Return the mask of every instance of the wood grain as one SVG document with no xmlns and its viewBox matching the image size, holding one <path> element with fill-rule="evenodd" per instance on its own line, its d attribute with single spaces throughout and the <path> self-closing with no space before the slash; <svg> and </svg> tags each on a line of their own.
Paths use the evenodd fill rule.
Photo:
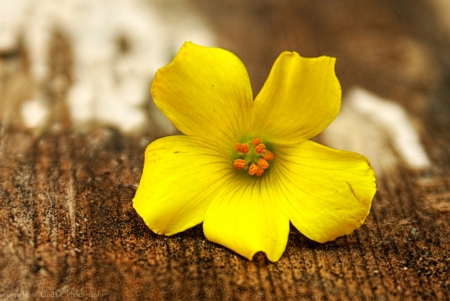
<svg viewBox="0 0 450 301">
<path fill-rule="evenodd" d="M 86 134 L 76 133 L 70 129 L 48 130 L 36 139 L 25 131 L 8 131 L 2 138 L 2 144 L 6 145 L 2 154 L 0 178 L 0 217 L 1 221 L 0 244 L 0 296 L 24 292 L 30 297 L 26 300 L 40 300 L 55 294 L 61 300 L 76 300 L 75 294 L 84 294 L 82 300 L 93 299 L 96 294 L 107 300 L 421 300 L 448 300 L 450 289 L 449 269 L 450 263 L 448 193 L 450 186 L 448 152 L 436 152 L 446 156 L 434 158 L 440 165 L 441 171 L 422 175 L 402 170 L 396 175 L 379 180 L 379 189 L 374 201 L 372 210 L 365 225 L 350 235 L 325 244 L 313 243 L 292 228 L 286 252 L 278 263 L 269 263 L 261 253 L 253 261 L 249 261 L 224 248 L 205 240 L 200 226 L 171 237 L 158 236 L 151 232 L 132 208 L 131 203 L 141 173 L 144 144 L 141 137 L 130 137 L 108 128 L 97 128 Z M 442 128 L 436 128 L 436 132 L 449 144 L 448 131 L 444 133 Z"/>
</svg>

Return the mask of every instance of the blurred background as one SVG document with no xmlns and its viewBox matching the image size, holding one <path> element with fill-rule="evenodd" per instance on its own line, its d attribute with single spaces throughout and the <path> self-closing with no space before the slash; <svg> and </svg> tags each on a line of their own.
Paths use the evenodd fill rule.
<svg viewBox="0 0 450 301">
<path fill-rule="evenodd" d="M 234 0 L 0 0 L 0 136 L 16 131 L 27 137 L 36 137 L 50 130 L 57 131 L 62 128 L 83 132 L 106 128 L 119 134 L 146 137 L 143 145 L 155 138 L 176 133 L 175 129 L 154 106 L 149 90 L 155 71 L 170 61 L 185 41 L 192 41 L 201 45 L 222 47 L 235 53 L 247 66 L 255 96 L 263 84 L 276 57 L 284 50 L 295 51 L 306 57 L 326 55 L 337 57 L 336 71 L 343 87 L 343 107 L 337 120 L 317 139 L 326 144 L 337 148 L 354 150 L 368 156 L 379 173 L 388 172 L 400 164 L 419 171 L 435 166 L 426 145 L 433 141 L 429 134 L 435 123 L 448 123 L 450 87 L 450 20 L 450 3 L 445 0 L 376 0 L 323 0 L 319 1 L 289 0 L 240 1 Z M 25 140 L 18 139 L 1 140 L 0 150 L 18 151 L 27 147 Z"/>
</svg>

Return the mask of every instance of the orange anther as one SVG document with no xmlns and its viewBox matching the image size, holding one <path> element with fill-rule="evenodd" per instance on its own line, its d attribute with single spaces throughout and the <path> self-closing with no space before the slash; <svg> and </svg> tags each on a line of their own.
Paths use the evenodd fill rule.
<svg viewBox="0 0 450 301">
<path fill-rule="evenodd" d="M 252 138 L 251 144 L 255 146 L 260 144 L 262 143 L 262 139 L 260 138 L 254 138 L 253 140 Z"/>
<path fill-rule="evenodd" d="M 234 166 L 237 170 L 241 170 L 244 169 L 247 164 L 246 164 L 245 160 L 241 159 L 236 159 L 234 162 Z"/>
<path fill-rule="evenodd" d="M 246 154 L 249 152 L 249 148 L 248 144 L 244 143 L 240 144 L 242 143 L 236 143 L 235 147 L 236 151 L 241 153 Z"/>
<path fill-rule="evenodd" d="M 260 175 L 261 177 L 264 172 L 264 169 L 260 168 L 256 171 L 256 175 L 260 177 Z"/>
<path fill-rule="evenodd" d="M 269 166 L 268 162 L 264 159 L 262 158 L 260 159 L 259 159 L 257 164 L 260 168 L 265 169 L 267 169 Z"/>
<path fill-rule="evenodd" d="M 255 148 L 255 152 L 259 154 L 260 154 L 264 151 L 265 147 L 265 145 L 263 144 L 258 144 Z"/>
<path fill-rule="evenodd" d="M 252 175 L 256 174 L 257 172 L 260 168 L 255 164 L 251 164 L 251 166 L 249 168 L 249 174 Z"/>
<path fill-rule="evenodd" d="M 274 159 L 274 155 L 271 151 L 267 150 L 264 153 L 263 158 L 266 160 L 270 160 Z"/>
</svg>

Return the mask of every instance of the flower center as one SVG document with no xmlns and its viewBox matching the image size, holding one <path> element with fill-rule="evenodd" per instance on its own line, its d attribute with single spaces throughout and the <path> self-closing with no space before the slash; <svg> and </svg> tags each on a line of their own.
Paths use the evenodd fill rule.
<svg viewBox="0 0 450 301">
<path fill-rule="evenodd" d="M 254 138 L 250 141 L 245 143 L 236 143 L 235 148 L 237 155 L 236 154 L 237 159 L 234 160 L 234 164 L 235 169 L 240 170 L 246 170 L 251 176 L 255 175 L 259 177 L 263 174 L 265 170 L 269 168 L 269 161 L 274 159 L 274 155 L 271 151 L 266 149 L 266 147 L 261 138 Z"/>
</svg>

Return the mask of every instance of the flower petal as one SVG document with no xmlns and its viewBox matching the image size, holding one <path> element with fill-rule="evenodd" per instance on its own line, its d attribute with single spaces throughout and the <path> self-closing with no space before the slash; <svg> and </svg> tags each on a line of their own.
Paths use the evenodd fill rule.
<svg viewBox="0 0 450 301">
<path fill-rule="evenodd" d="M 179 130 L 188 135 L 205 137 L 209 140 L 229 146 L 234 144 L 247 131 L 251 124 L 251 113 L 253 102 L 252 91 L 247 71 L 241 61 L 233 54 L 223 49 L 199 46 L 189 42 L 184 44 L 172 62 L 168 65 L 158 70 L 152 85 L 152 93 L 154 101 L 159 108 L 172 122 Z"/>
<path fill-rule="evenodd" d="M 274 64 L 267 80 L 254 102 L 254 129 L 258 135 L 265 135 L 265 138 L 275 143 L 297 143 L 315 136 L 325 129 L 335 118 L 339 112 L 341 100 L 341 88 L 334 71 L 335 59 L 330 57 L 304 58 L 295 52 L 283 52 L 278 58 Z"/>
<path fill-rule="evenodd" d="M 239 178 L 233 177 L 229 182 L 225 183 L 225 187 L 214 200 L 206 214 L 203 226 L 205 235 L 209 240 L 225 246 L 251 260 L 256 252 L 260 251 L 264 252 L 270 261 L 277 261 L 281 256 L 284 251 L 287 244 L 289 229 L 289 221 L 278 204 L 275 196 L 270 188 L 270 183 L 262 178 Z"/>
<path fill-rule="evenodd" d="M 149 145 L 146 150 L 143 174 L 135 196 L 133 200 L 133 205 L 138 214 L 142 217 L 150 229 L 159 234 L 172 235 L 201 223 L 208 207 L 215 195 L 217 190 L 222 184 L 223 180 L 230 171 L 234 171 L 228 161 L 215 152 L 217 151 L 191 137 L 183 136 L 171 136 L 156 140 Z"/>
<path fill-rule="evenodd" d="M 286 214 L 295 227 L 308 238 L 322 243 L 350 233 L 357 228 L 362 225 L 370 210 L 373 197 L 376 191 L 376 186 L 374 172 L 366 158 L 355 153 L 331 149 L 308 140 L 298 145 L 285 147 L 276 150 L 276 156 L 277 162 L 272 163 L 273 169 L 270 174 L 271 179 L 278 188 L 279 194 L 283 196 L 281 203 Z"/>
</svg>

